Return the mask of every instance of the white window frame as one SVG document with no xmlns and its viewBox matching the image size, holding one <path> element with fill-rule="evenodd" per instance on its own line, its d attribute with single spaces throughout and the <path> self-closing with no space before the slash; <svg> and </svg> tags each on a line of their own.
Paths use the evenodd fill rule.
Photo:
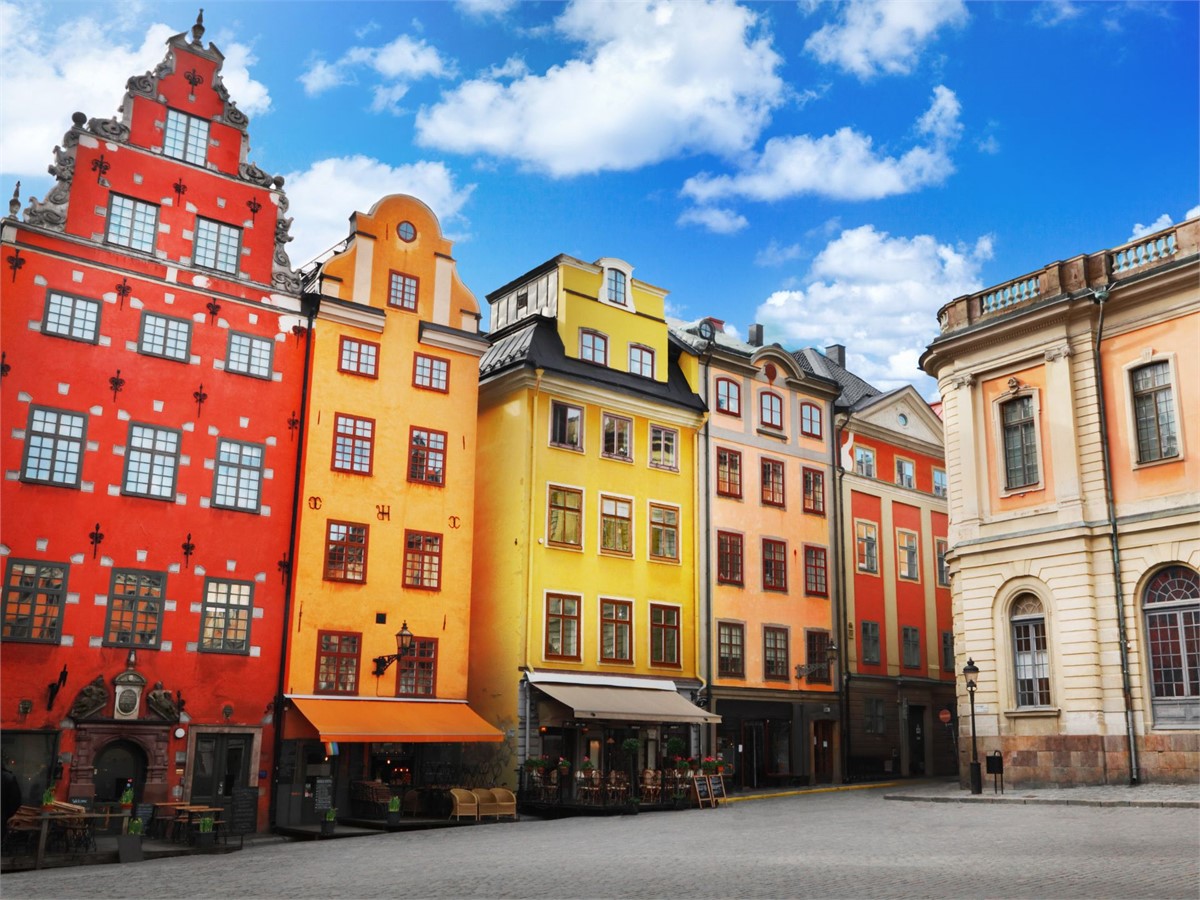
<svg viewBox="0 0 1200 900">
<path fill-rule="evenodd" d="M 896 578 L 907 581 L 920 582 L 920 538 L 917 532 L 911 529 L 895 528 L 896 557 Z M 912 537 L 912 553 L 908 553 L 902 537 Z M 905 574 L 905 570 L 910 570 L 910 574 Z"/>
<path fill-rule="evenodd" d="M 648 463 L 649 467 L 675 472 L 679 472 L 679 430 L 651 423 L 649 427 L 649 456 Z M 655 455 L 655 446 L 657 442 L 660 446 L 660 459 L 656 460 Z M 669 454 L 666 449 L 669 443 Z"/>
<path fill-rule="evenodd" d="M 855 566 L 857 573 L 880 576 L 879 553 L 879 525 L 876 521 L 861 519 L 854 519 L 855 529 Z M 868 540 L 872 547 L 872 566 L 866 568 L 860 561 L 860 546 Z M 871 529 L 869 537 L 862 533 L 862 529 Z"/>
<path fill-rule="evenodd" d="M 932 486 L 934 496 L 942 498 L 948 497 L 948 480 L 945 468 L 934 467 L 932 471 Z M 941 483 L 939 484 L 939 474 Z"/>
<path fill-rule="evenodd" d="M 862 477 L 875 479 L 876 475 L 876 452 L 874 448 L 857 446 L 854 447 L 854 469 L 855 473 Z"/>
</svg>

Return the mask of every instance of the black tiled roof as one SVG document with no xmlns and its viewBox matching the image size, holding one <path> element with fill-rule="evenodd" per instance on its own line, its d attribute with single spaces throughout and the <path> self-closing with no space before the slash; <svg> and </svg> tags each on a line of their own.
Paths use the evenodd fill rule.
<svg viewBox="0 0 1200 900">
<path fill-rule="evenodd" d="M 878 389 L 843 367 L 815 348 L 806 348 L 792 354 L 806 370 L 834 380 L 843 388 L 835 404 L 838 408 L 851 409 L 865 399 L 875 397 L 881 393 Z"/>
</svg>

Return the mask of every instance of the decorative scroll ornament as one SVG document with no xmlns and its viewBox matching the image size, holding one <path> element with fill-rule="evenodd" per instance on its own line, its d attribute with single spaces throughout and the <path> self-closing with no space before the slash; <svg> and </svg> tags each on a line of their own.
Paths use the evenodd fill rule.
<svg viewBox="0 0 1200 900">
<path fill-rule="evenodd" d="M 954 376 L 950 379 L 949 383 L 954 389 L 969 388 L 973 386 L 975 381 L 975 376 L 969 373 L 966 373 Z"/>
<path fill-rule="evenodd" d="M 64 136 L 62 145 L 54 148 L 55 162 L 47 168 L 49 173 L 55 177 L 56 183 L 42 202 L 32 196 L 29 200 L 30 205 L 24 212 L 25 221 L 29 224 L 61 231 L 65 225 L 71 185 L 74 175 L 76 154 L 80 132 L 87 121 L 87 117 L 80 111 L 72 115 L 73 127 Z"/>
<path fill-rule="evenodd" d="M 87 123 L 87 130 L 107 140 L 122 142 L 129 140 L 130 128 L 120 121 L 114 116 L 108 119 L 91 118 Z"/>
<path fill-rule="evenodd" d="M 20 192 L 21 182 L 17 180 L 12 197 L 9 202 L 9 217 L 16 217 L 20 210 L 20 201 L 19 196 Z"/>
<path fill-rule="evenodd" d="M 1060 359 L 1069 358 L 1073 352 L 1071 348 L 1067 343 L 1059 346 L 1047 349 L 1044 353 L 1044 359 L 1048 362 L 1053 362 Z"/>
<path fill-rule="evenodd" d="M 262 170 L 252 163 L 243 163 L 239 163 L 238 174 L 241 179 L 266 188 L 272 188 L 275 184 L 275 178 Z"/>
</svg>

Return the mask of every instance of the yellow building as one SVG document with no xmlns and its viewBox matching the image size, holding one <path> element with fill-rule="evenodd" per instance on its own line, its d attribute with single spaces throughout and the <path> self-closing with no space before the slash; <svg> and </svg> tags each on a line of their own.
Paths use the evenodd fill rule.
<svg viewBox="0 0 1200 900">
<path fill-rule="evenodd" d="M 491 346 L 480 365 L 479 432 L 470 695 L 472 706 L 508 735 L 510 775 L 526 758 L 543 754 L 569 763 L 572 789 L 555 793 L 558 798 L 578 799 L 589 764 L 601 772 L 657 769 L 671 737 L 698 752 L 701 723 L 716 719 L 692 703 L 702 686 L 698 617 L 697 438 L 706 409 L 697 392 L 698 360 L 670 334 L 664 318 L 664 290 L 634 279 L 628 263 L 607 257 L 591 264 L 560 255 L 488 295 L 492 316 Z"/>
<path fill-rule="evenodd" d="M 474 502 L 478 362 L 488 344 L 478 332 L 478 302 L 458 278 L 450 244 L 429 208 L 410 196 L 391 196 L 352 218 L 348 241 L 314 272 L 309 284 L 317 289 L 308 400 L 300 429 L 304 440 L 293 590 L 284 685 L 285 705 L 276 820 L 282 825 L 315 822 L 329 804 L 353 816 L 380 813 L 382 791 L 371 783 L 418 787 L 463 784 L 464 746 L 501 737 L 467 707 L 467 693 Z"/>
</svg>

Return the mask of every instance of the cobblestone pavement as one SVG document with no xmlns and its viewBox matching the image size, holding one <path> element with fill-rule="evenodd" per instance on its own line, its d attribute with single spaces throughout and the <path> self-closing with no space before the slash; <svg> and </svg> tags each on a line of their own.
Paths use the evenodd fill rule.
<svg viewBox="0 0 1200 900">
<path fill-rule="evenodd" d="M 1200 815 L 1194 807 L 1093 806 L 1081 804 L 886 802 L 885 797 L 905 794 L 949 797 L 957 788 L 934 784 L 744 798 L 710 809 L 619 817 L 484 823 L 471 827 L 303 843 L 262 842 L 230 854 L 5 875 L 0 890 L 5 898 L 144 898 L 209 897 L 363 898 L 488 897 L 573 898 L 611 897 L 882 898 L 1196 898 L 1200 892 Z"/>
</svg>

